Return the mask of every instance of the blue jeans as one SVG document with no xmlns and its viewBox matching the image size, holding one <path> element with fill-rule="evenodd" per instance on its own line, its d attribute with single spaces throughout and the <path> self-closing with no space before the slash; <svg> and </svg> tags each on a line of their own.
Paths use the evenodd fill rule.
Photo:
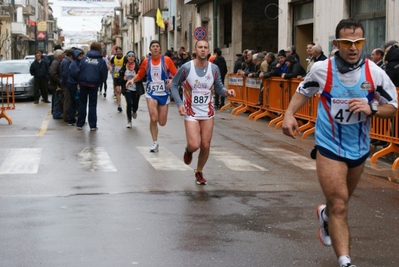
<svg viewBox="0 0 399 267">
<path fill-rule="evenodd" d="M 52 95 L 52 113 L 53 119 L 62 119 L 63 117 L 62 109 L 61 106 L 63 101 L 62 97 L 63 98 L 62 94 L 58 95 L 58 93 L 54 91 Z"/>
<path fill-rule="evenodd" d="M 76 123 L 75 114 L 78 109 L 80 101 L 79 99 L 76 99 L 77 87 L 77 85 L 72 85 L 68 84 L 68 90 L 71 98 L 70 102 L 71 100 L 70 106 L 68 110 L 68 116 L 67 121 L 69 124 L 73 124 Z"/>
<path fill-rule="evenodd" d="M 97 110 L 98 87 L 90 87 L 82 85 L 80 85 L 80 103 L 78 109 L 78 116 L 77 127 L 83 127 L 83 126 L 85 122 L 87 111 L 87 101 L 88 103 L 88 121 L 90 128 L 96 128 L 97 126 Z"/>
</svg>

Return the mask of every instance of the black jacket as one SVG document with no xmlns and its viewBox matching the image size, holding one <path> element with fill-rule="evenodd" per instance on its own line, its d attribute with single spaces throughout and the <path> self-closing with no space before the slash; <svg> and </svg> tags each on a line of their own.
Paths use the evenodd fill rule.
<svg viewBox="0 0 399 267">
<path fill-rule="evenodd" d="M 399 87 L 399 46 L 397 45 L 393 45 L 389 50 L 385 56 L 385 59 L 384 59 L 387 63 L 385 69 L 386 72 L 396 87 Z"/>
<path fill-rule="evenodd" d="M 277 58 L 273 60 L 268 66 L 267 72 L 263 74 L 264 79 L 265 78 L 269 78 L 275 76 L 279 76 L 279 74 L 277 70 L 276 66 L 278 62 Z"/>
<path fill-rule="evenodd" d="M 123 67 L 119 70 L 118 75 L 117 84 L 121 86 L 122 90 L 121 90 L 123 94 L 125 93 L 126 89 L 126 82 L 127 82 L 124 78 L 126 70 L 126 65 L 127 59 L 124 63 Z M 135 83 L 136 87 L 136 93 L 140 95 L 143 95 L 144 93 L 143 79 Z M 139 68 L 138 60 L 137 62 L 136 60 L 135 70 L 136 74 L 138 72 Z"/>
<path fill-rule="evenodd" d="M 285 80 L 286 79 L 295 78 L 299 75 L 303 76 L 304 74 L 305 76 L 306 72 L 304 68 L 298 63 L 300 62 L 295 62 L 297 63 L 293 63 L 289 69 L 289 72 L 284 75 Z"/>
<path fill-rule="evenodd" d="M 49 67 L 49 72 L 50 84 L 49 88 L 52 90 L 56 90 L 57 88 L 61 88 L 61 72 L 60 63 L 58 59 L 54 59 L 51 64 L 50 69 Z"/>
<path fill-rule="evenodd" d="M 44 78 L 48 77 L 49 71 L 49 66 L 47 61 L 42 59 L 40 62 L 36 60 L 34 60 L 30 67 L 30 74 L 36 78 Z"/>
<path fill-rule="evenodd" d="M 256 66 L 253 62 L 252 59 L 248 64 L 247 62 L 244 70 L 245 76 L 247 76 L 251 73 L 257 72 L 256 71 Z"/>
<path fill-rule="evenodd" d="M 224 57 L 220 56 L 218 56 L 214 59 L 213 64 L 214 64 L 218 66 L 220 70 L 221 79 L 223 83 L 226 75 L 228 71 L 227 69 L 227 65 L 225 60 Z"/>
<path fill-rule="evenodd" d="M 323 61 L 327 59 L 328 58 L 324 55 L 323 51 L 317 58 L 314 58 L 314 62 Z"/>
<path fill-rule="evenodd" d="M 241 60 L 237 60 L 234 65 L 234 70 L 232 71 L 236 74 L 240 68 L 242 71 L 242 62 Z"/>
</svg>

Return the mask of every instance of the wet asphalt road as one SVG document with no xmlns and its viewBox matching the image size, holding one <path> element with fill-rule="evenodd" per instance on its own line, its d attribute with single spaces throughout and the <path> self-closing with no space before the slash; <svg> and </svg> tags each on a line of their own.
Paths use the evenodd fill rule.
<svg viewBox="0 0 399 267">
<path fill-rule="evenodd" d="M 170 104 L 168 124 L 159 131 L 160 152 L 155 155 L 148 152 L 151 140 L 148 128 L 148 115 L 144 99 L 141 100 L 137 120 L 133 121 L 133 129 L 126 129 L 125 113 L 118 113 L 112 97 L 98 99 L 98 132 L 90 132 L 87 126 L 82 132 L 50 117 L 48 104 L 35 105 L 31 102 L 18 102 L 16 110 L 7 111 L 14 123 L 8 126 L 3 118 L 0 123 L 0 266 L 142 266 L 147 267 L 232 266 L 338 266 L 332 248 L 323 246 L 318 242 L 315 209 L 323 199 L 309 152 L 313 145 L 313 138 L 293 140 L 282 135 L 281 131 L 268 127 L 268 120 L 248 121 L 245 113 L 235 117 L 228 112 L 217 113 L 211 155 L 203 174 L 208 180 L 208 186 L 198 186 L 193 182 L 197 152 L 191 165 L 187 167 L 181 160 L 185 145 L 185 137 L 182 118 L 178 114 L 174 103 Z M 399 266 L 399 212 L 398 171 L 391 171 L 389 158 L 372 165 L 368 162 L 364 175 L 350 203 L 349 219 L 352 238 L 352 260 L 358 266 Z"/>
</svg>

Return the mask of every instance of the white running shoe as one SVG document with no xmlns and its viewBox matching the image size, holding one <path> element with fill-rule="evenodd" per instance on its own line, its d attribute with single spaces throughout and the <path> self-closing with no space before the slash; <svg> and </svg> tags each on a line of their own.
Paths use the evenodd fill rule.
<svg viewBox="0 0 399 267">
<path fill-rule="evenodd" d="M 128 122 L 126 128 L 132 128 L 132 122 Z"/>
<path fill-rule="evenodd" d="M 137 114 L 138 113 L 134 112 L 132 114 L 133 119 L 136 119 L 137 118 Z"/>
<path fill-rule="evenodd" d="M 150 152 L 155 153 L 159 151 L 159 145 L 156 143 L 155 143 L 151 146 L 150 151 Z"/>
<path fill-rule="evenodd" d="M 332 243 L 331 240 L 328 230 L 328 222 L 325 222 L 322 216 L 322 212 L 325 210 L 326 206 L 327 205 L 319 205 L 316 210 L 317 215 L 319 222 L 318 236 L 321 243 L 325 245 L 326 246 L 331 246 Z"/>
</svg>

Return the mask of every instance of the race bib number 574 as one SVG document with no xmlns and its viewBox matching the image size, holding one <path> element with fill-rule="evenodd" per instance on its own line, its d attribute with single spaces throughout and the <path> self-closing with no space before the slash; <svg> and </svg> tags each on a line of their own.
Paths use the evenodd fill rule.
<svg viewBox="0 0 399 267">
<path fill-rule="evenodd" d="M 353 124 L 361 122 L 366 120 L 367 118 L 366 114 L 362 112 L 358 113 L 354 113 L 349 110 L 348 105 L 350 99 L 344 98 L 331 98 L 331 115 L 335 122 L 342 124 Z M 363 101 L 368 102 L 367 98 L 362 98 Z"/>
</svg>

